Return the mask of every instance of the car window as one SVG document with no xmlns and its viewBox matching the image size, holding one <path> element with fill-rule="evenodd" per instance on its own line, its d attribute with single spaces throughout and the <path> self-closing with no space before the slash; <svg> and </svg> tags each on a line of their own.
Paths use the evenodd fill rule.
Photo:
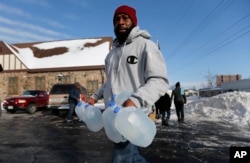
<svg viewBox="0 0 250 163">
<path fill-rule="evenodd" d="M 38 91 L 27 91 L 23 92 L 22 96 L 37 96 L 38 95 Z"/>
<path fill-rule="evenodd" d="M 74 84 L 68 84 L 70 85 L 64 84 L 66 85 L 54 85 L 51 90 L 50 93 L 51 94 L 69 94 L 69 91 L 72 90 L 70 89 L 74 87 Z M 86 95 L 87 91 L 86 90 L 82 85 L 81 88 L 82 92 Z"/>
<path fill-rule="evenodd" d="M 51 90 L 50 94 L 68 94 L 70 90 L 74 85 L 54 85 L 52 89 Z"/>
</svg>

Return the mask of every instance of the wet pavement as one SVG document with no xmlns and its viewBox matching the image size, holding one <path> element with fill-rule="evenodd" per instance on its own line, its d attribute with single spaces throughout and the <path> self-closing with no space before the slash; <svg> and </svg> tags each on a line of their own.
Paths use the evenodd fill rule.
<svg viewBox="0 0 250 163">
<path fill-rule="evenodd" d="M 70 125 L 64 123 L 64 115 L 58 116 L 52 115 L 50 110 L 39 111 L 32 115 L 22 112 L 18 112 L 14 114 L 10 114 L 3 111 L 0 120 L 0 163 L 18 162 L 33 163 L 45 162 L 62 163 L 109 163 L 111 159 L 113 144 L 106 137 L 104 130 L 95 133 L 88 130 L 84 123 L 78 123 L 76 116 L 74 123 Z M 250 146 L 250 131 L 249 127 L 238 127 L 233 124 L 204 121 L 195 121 L 190 119 L 186 119 L 185 124 L 178 124 L 175 118 L 172 118 L 168 127 L 157 125 L 157 134 L 152 144 L 146 148 L 139 148 L 142 155 L 151 163 L 176 162 L 229 162 L 229 146 Z"/>
</svg>

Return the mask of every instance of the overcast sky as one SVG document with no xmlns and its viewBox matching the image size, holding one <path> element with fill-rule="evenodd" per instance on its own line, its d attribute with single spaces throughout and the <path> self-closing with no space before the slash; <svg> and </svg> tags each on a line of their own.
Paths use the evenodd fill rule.
<svg viewBox="0 0 250 163">
<path fill-rule="evenodd" d="M 107 0 L 103 1 L 97 0 L 63 0 L 59 1 L 43 0 L 2 0 L 0 3 L 0 40 L 10 43 L 18 43 L 83 38 L 110 36 L 114 37 L 112 20 L 114 11 L 119 5 L 126 4 L 135 7 L 137 11 L 138 23 L 141 29 L 146 29 L 152 35 L 151 39 L 155 42 L 159 41 L 161 49 L 167 64 L 168 74 L 171 86 L 179 80 L 184 88 L 195 87 L 197 88 L 206 83 L 205 77 L 209 72 L 214 75 L 221 75 L 240 74 L 244 78 L 250 78 L 250 68 L 249 64 L 250 56 L 250 0 L 157 0 L 138 1 L 130 0 Z"/>
</svg>

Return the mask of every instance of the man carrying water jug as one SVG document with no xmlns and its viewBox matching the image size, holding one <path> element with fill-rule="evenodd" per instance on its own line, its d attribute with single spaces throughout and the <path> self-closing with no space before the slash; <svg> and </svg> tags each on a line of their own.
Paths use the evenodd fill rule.
<svg viewBox="0 0 250 163">
<path fill-rule="evenodd" d="M 105 106 L 107 109 L 108 104 L 112 97 L 112 95 L 118 95 L 126 91 L 132 92 L 132 95 L 123 103 L 123 107 L 130 107 L 132 106 L 142 110 L 146 114 L 150 112 L 152 106 L 160 97 L 164 95 L 168 88 L 168 83 L 166 65 L 163 56 L 155 43 L 150 40 L 150 34 L 145 30 L 141 30 L 137 24 L 136 10 L 129 6 L 124 5 L 119 7 L 115 10 L 113 19 L 114 31 L 116 37 L 113 42 L 113 47 L 105 59 L 105 68 L 107 80 L 94 94 L 92 97 L 87 99 L 87 102 L 93 105 L 100 99 L 104 98 Z M 129 163 L 143 163 L 147 161 L 140 155 L 136 146 L 128 141 L 120 143 L 114 143 L 114 151 L 112 161 L 116 163 L 124 162 Z"/>
</svg>

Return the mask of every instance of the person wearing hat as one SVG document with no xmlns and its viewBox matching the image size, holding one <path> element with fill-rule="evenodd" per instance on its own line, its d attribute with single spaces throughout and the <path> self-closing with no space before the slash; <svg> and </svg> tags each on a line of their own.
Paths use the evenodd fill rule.
<svg viewBox="0 0 250 163">
<path fill-rule="evenodd" d="M 174 103 L 176 110 L 176 114 L 178 119 L 178 123 L 179 122 L 183 123 L 184 121 L 184 104 L 186 104 L 186 97 L 184 91 L 183 92 L 180 86 L 180 82 L 178 82 L 175 84 L 175 88 L 172 92 L 171 97 L 171 102 L 174 97 Z"/>
<path fill-rule="evenodd" d="M 93 105 L 100 99 L 104 98 L 105 107 L 107 108 L 109 101 L 111 101 L 113 95 L 118 95 L 124 92 L 132 92 L 132 94 L 122 105 L 125 107 L 133 106 L 141 110 L 147 114 L 151 111 L 151 108 L 158 99 L 167 92 L 168 84 L 166 65 L 162 54 L 156 44 L 150 40 L 150 34 L 145 30 L 141 30 L 138 25 L 138 20 L 136 14 L 136 10 L 132 7 L 126 5 L 122 5 L 115 10 L 113 18 L 114 32 L 116 37 L 113 41 L 113 47 L 105 59 L 105 68 L 107 80 L 94 94 L 92 97 L 87 99 L 87 102 Z M 121 143 L 114 143 L 114 149 L 112 161 L 115 163 L 126 162 L 130 163 L 134 162 L 138 163 L 147 161 L 139 154 L 137 147 L 128 141 Z"/>
<path fill-rule="evenodd" d="M 81 86 L 79 82 L 75 82 L 74 85 L 76 87 L 71 88 L 69 92 L 68 100 L 69 106 L 69 110 L 66 121 L 67 123 L 71 123 L 73 118 L 72 117 L 75 110 L 75 108 L 78 102 L 80 101 L 81 97 Z"/>
</svg>

